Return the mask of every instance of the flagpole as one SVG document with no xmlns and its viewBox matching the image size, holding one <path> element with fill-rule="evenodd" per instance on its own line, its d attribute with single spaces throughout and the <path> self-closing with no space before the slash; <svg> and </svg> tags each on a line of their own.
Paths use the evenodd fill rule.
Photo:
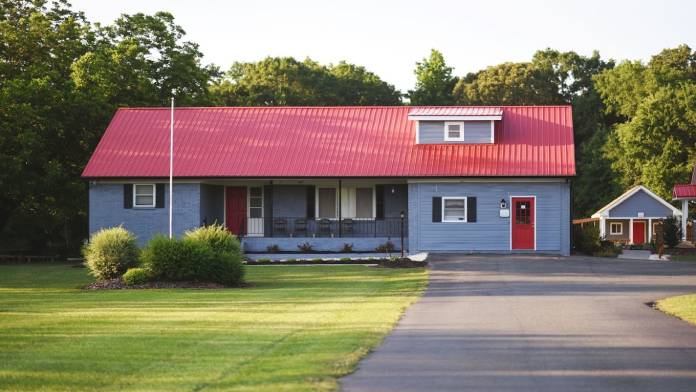
<svg viewBox="0 0 696 392">
<path fill-rule="evenodd" d="M 171 239 L 173 236 L 173 172 L 173 157 L 174 135 L 174 121 L 175 89 L 172 89 L 171 105 L 170 118 L 170 142 L 169 159 L 170 157 L 169 166 L 169 238 Z"/>
</svg>

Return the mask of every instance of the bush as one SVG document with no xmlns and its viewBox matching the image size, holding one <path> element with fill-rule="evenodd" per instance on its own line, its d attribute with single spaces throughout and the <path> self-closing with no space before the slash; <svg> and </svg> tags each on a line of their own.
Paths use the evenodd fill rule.
<svg viewBox="0 0 696 392">
<path fill-rule="evenodd" d="M 350 262 L 351 260 L 351 258 L 349 257 L 344 257 L 339 260 L 342 262 Z"/>
<path fill-rule="evenodd" d="M 669 217 L 663 221 L 662 225 L 664 242 L 668 247 L 673 248 L 677 246 L 681 241 L 682 234 L 682 230 L 678 220 L 674 217 Z"/>
<path fill-rule="evenodd" d="M 257 260 L 255 260 L 259 263 L 269 263 L 273 261 L 269 258 L 261 258 Z"/>
<path fill-rule="evenodd" d="M 375 248 L 376 253 L 377 252 L 386 253 L 391 253 L 395 250 L 395 246 L 394 245 L 391 241 L 387 241 L 386 243 L 382 244 Z"/>
<path fill-rule="evenodd" d="M 125 284 L 130 285 L 139 285 L 147 283 L 150 279 L 150 273 L 147 269 L 143 268 L 130 268 L 124 274 L 122 278 Z"/>
<path fill-rule="evenodd" d="M 589 255 L 599 252 L 602 248 L 602 241 L 599 235 L 599 227 L 596 225 L 589 225 L 585 226 L 577 225 L 573 225 L 572 230 L 573 249 L 577 252 Z"/>
<path fill-rule="evenodd" d="M 153 237 L 142 252 L 142 262 L 151 272 L 153 279 L 176 281 L 196 281 L 213 282 L 228 285 L 236 285 L 242 282 L 244 273 L 244 267 L 241 261 L 243 257 L 237 247 L 237 252 L 228 251 L 235 248 L 234 244 L 217 234 L 207 235 L 211 233 L 200 234 L 195 232 L 187 232 L 183 239 L 170 239 L 164 236 Z"/>
<path fill-rule="evenodd" d="M 344 243 L 341 251 L 344 253 L 349 253 L 353 252 L 353 243 Z"/>
<path fill-rule="evenodd" d="M 121 227 L 116 227 L 100 230 L 94 234 L 83 248 L 83 254 L 86 263 L 92 275 L 99 280 L 112 279 L 120 276 L 127 271 L 128 268 L 137 266 L 138 260 L 138 249 L 135 236 L 132 233 Z"/>
<path fill-rule="evenodd" d="M 314 251 L 313 250 L 313 245 L 312 245 L 308 242 L 304 242 L 306 243 L 298 244 L 297 246 L 299 250 L 306 253 Z"/>
<path fill-rule="evenodd" d="M 267 252 L 272 253 L 278 253 L 280 250 L 279 246 L 277 244 L 274 244 L 267 246 Z"/>
<path fill-rule="evenodd" d="M 228 252 L 234 254 L 242 254 L 240 243 L 236 236 L 229 232 L 224 226 L 215 224 L 213 225 L 201 227 L 188 231 L 184 234 L 183 238 L 201 242 L 208 245 L 215 253 L 224 252 Z"/>
</svg>

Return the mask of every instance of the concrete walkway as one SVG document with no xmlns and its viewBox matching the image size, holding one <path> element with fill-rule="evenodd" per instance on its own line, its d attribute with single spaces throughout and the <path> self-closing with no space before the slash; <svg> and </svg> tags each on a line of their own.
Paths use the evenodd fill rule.
<svg viewBox="0 0 696 392">
<path fill-rule="evenodd" d="M 696 292 L 696 263 L 614 259 L 499 256 L 431 256 L 431 283 L 424 297 L 409 309 L 395 330 L 376 351 L 361 362 L 356 372 L 342 379 L 343 390 L 349 391 L 692 391 L 696 391 L 696 327 L 646 306 L 646 302 L 681 293 Z"/>
</svg>

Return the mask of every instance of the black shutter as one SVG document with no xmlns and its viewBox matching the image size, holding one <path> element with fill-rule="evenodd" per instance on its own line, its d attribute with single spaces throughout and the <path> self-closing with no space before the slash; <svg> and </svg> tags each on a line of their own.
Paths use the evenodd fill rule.
<svg viewBox="0 0 696 392">
<path fill-rule="evenodd" d="M 435 222 L 442 222 L 442 198 L 440 197 L 433 197 L 432 200 L 432 221 Z"/>
<path fill-rule="evenodd" d="M 133 207 L 133 184 L 124 184 L 123 188 L 124 192 L 123 206 L 125 209 L 129 209 Z"/>
<path fill-rule="evenodd" d="M 385 185 L 376 185 L 375 189 L 376 197 L 376 219 L 381 219 L 382 221 L 385 217 Z"/>
<path fill-rule="evenodd" d="M 315 218 L 315 206 L 316 200 L 315 202 L 316 195 L 315 190 L 315 186 L 306 186 L 306 214 L 307 218 Z"/>
<path fill-rule="evenodd" d="M 165 194 L 165 184 L 156 184 L 155 188 L 155 196 L 156 200 L 155 205 L 156 208 L 164 208 L 165 204 L 164 200 Z"/>
<path fill-rule="evenodd" d="M 468 197 L 467 200 L 467 221 L 470 222 L 476 222 L 477 216 L 476 211 L 477 213 L 477 198 L 475 197 Z"/>
</svg>

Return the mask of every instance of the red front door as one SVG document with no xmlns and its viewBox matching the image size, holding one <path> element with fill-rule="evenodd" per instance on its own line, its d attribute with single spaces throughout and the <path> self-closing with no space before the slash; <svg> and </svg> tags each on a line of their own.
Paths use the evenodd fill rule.
<svg viewBox="0 0 696 392">
<path fill-rule="evenodd" d="M 246 231 L 247 203 L 247 191 L 246 187 L 226 187 L 226 226 L 231 232 L 237 235 L 244 235 Z"/>
<path fill-rule="evenodd" d="M 632 230 L 633 232 L 633 243 L 637 245 L 641 245 L 645 243 L 645 222 L 643 221 L 634 221 Z"/>
<path fill-rule="evenodd" d="M 534 198 L 528 197 L 512 198 L 511 204 L 512 212 L 512 249 L 535 249 L 535 211 Z"/>
</svg>

